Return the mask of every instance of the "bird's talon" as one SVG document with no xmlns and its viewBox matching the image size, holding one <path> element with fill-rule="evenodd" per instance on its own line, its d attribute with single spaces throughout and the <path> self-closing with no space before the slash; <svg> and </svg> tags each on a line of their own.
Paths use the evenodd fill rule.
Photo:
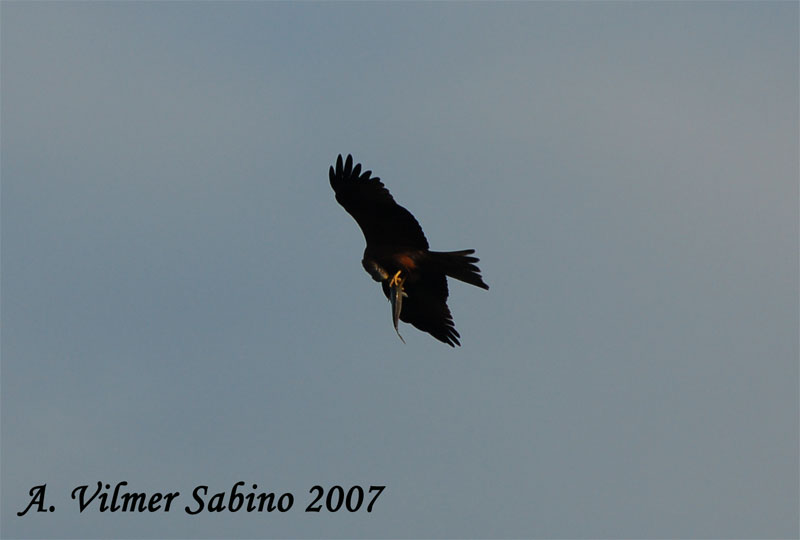
<svg viewBox="0 0 800 540">
<path fill-rule="evenodd" d="M 398 270 L 394 276 L 392 278 L 389 284 L 390 287 L 394 287 L 401 286 L 405 280 L 404 277 L 402 280 L 400 277 L 402 271 Z"/>
</svg>

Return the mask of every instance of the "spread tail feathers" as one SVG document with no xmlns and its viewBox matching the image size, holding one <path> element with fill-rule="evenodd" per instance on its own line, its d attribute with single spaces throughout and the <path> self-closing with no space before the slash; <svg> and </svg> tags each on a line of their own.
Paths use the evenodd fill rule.
<svg viewBox="0 0 800 540">
<path fill-rule="evenodd" d="M 472 249 L 449 252 L 428 252 L 438 269 L 442 271 L 448 276 L 484 289 L 489 289 L 489 287 L 483 280 L 480 274 L 480 269 L 475 265 L 480 260 L 476 257 L 470 256 L 476 251 Z"/>
</svg>

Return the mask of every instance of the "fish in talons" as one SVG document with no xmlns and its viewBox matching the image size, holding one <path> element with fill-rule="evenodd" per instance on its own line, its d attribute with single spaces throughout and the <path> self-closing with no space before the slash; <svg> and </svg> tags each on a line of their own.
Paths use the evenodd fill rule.
<svg viewBox="0 0 800 540">
<path fill-rule="evenodd" d="M 398 271 L 393 277 L 390 282 L 390 300 L 392 307 L 393 324 L 397 334 L 403 343 L 405 342 L 399 332 L 398 323 L 402 307 L 402 301 L 403 297 L 408 297 L 407 293 L 403 289 L 403 285 L 405 278 L 400 278 L 401 271 Z"/>
</svg>

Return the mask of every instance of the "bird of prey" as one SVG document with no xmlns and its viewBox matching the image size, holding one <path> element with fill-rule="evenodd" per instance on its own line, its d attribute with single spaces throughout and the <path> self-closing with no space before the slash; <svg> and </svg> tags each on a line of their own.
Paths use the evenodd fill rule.
<svg viewBox="0 0 800 540">
<path fill-rule="evenodd" d="M 452 347 L 459 344 L 460 334 L 456 331 L 452 316 L 446 302 L 448 297 L 447 276 L 486 289 L 490 287 L 482 280 L 473 249 L 448 252 L 430 251 L 428 242 L 418 222 L 410 212 L 396 203 L 379 178 L 371 176 L 372 171 L 361 172 L 361 163 L 354 166 L 351 154 L 344 160 L 340 153 L 334 167 L 330 166 L 329 177 L 337 201 L 357 221 L 367 242 L 361 264 L 374 280 L 380 282 L 384 293 L 391 303 L 393 324 L 399 336 L 398 319 L 410 324 Z"/>
</svg>

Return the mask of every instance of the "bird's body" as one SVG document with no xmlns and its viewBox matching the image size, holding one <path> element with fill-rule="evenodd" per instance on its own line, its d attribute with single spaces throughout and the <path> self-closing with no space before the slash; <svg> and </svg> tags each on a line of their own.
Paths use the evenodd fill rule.
<svg viewBox="0 0 800 540">
<path fill-rule="evenodd" d="M 430 251 L 427 240 L 419 224 L 410 212 L 396 203 L 379 178 L 371 176 L 371 171 L 361 172 L 361 164 L 353 165 L 352 155 L 345 160 L 339 154 L 336 165 L 329 170 L 330 183 L 336 194 L 336 199 L 355 219 L 363 231 L 367 243 L 361 264 L 374 280 L 381 283 L 384 294 L 392 303 L 395 328 L 398 318 L 452 346 L 460 344 L 446 300 L 448 296 L 446 275 L 488 290 L 475 263 L 479 260 L 471 255 L 475 251 L 437 252 Z"/>
</svg>

